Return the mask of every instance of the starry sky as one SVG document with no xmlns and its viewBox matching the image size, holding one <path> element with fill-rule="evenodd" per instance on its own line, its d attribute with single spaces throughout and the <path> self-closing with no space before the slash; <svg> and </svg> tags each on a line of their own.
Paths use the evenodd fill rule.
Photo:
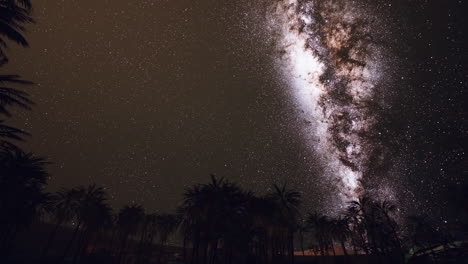
<svg viewBox="0 0 468 264">
<path fill-rule="evenodd" d="M 444 215 L 447 205 L 453 205 L 448 196 L 466 183 L 466 161 L 464 143 L 466 139 L 466 111 L 462 109 L 466 98 L 467 78 L 466 61 L 468 57 L 462 1 L 435 0 L 353 1 L 343 5 L 340 0 L 314 1 L 278 1 L 152 0 L 120 1 L 63 0 L 34 2 L 36 25 L 30 26 L 27 34 L 31 47 L 27 49 L 14 47 L 9 50 L 10 63 L 5 70 L 36 82 L 29 90 L 36 105 L 33 110 L 17 114 L 14 124 L 30 132 L 33 136 L 22 146 L 51 160 L 49 190 L 95 182 L 106 187 L 116 208 L 130 202 L 142 203 L 148 210 L 171 211 L 177 204 L 185 187 L 208 180 L 210 172 L 238 183 L 247 189 L 261 193 L 268 191 L 273 183 L 286 184 L 303 192 L 306 207 L 331 209 L 364 190 L 392 199 L 404 208 L 424 210 Z M 355 119 L 358 129 L 348 128 Z"/>
</svg>

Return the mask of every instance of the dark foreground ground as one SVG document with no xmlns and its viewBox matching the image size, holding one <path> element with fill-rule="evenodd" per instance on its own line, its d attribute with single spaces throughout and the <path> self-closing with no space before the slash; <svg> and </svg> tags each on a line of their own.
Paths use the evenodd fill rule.
<svg viewBox="0 0 468 264">
<path fill-rule="evenodd" d="M 50 250 L 48 255 L 40 260 L 41 252 L 49 236 L 52 227 L 46 224 L 43 224 L 33 227 L 34 231 L 30 230 L 21 233 L 7 254 L 0 257 L 0 264 L 28 264 L 32 263 L 43 264 L 119 264 L 118 257 L 109 253 L 103 245 L 97 245 L 85 255 L 81 261 L 73 257 L 73 247 L 69 256 L 65 257 L 62 261 L 58 261 L 63 254 L 65 248 L 68 241 L 72 234 L 72 229 L 66 229 L 58 233 Z M 294 264 L 372 264 L 376 263 L 387 264 L 393 264 L 402 263 L 400 256 L 373 256 L 361 255 L 339 256 L 303 256 L 299 255 L 294 257 Z M 186 260 L 184 261 L 184 253 L 183 248 L 171 246 L 162 247 L 159 245 L 155 244 L 152 250 L 153 252 L 150 257 L 140 261 L 140 263 L 136 263 L 137 257 L 133 249 L 127 252 L 125 260 L 121 261 L 120 264 L 195 264 L 190 261 L 190 249 L 186 249 Z M 425 255 L 415 258 L 406 258 L 405 262 L 409 264 L 468 264 L 468 250 L 465 246 L 460 248 L 452 249 L 439 252 L 433 255 Z M 222 260 L 215 262 L 221 264 L 263 264 L 252 258 L 241 256 L 234 256 L 231 263 L 224 263 Z M 272 264 L 283 264 L 292 263 L 289 257 L 282 260 L 279 259 Z M 136 248 L 136 242 L 129 247 Z M 202 260 L 198 264 L 204 264 Z"/>
</svg>

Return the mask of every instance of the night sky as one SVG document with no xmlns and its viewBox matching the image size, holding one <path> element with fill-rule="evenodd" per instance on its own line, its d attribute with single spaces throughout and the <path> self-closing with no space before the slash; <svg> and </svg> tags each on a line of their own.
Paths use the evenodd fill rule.
<svg viewBox="0 0 468 264">
<path fill-rule="evenodd" d="M 166 1 L 157 0 L 115 1 L 66 0 L 66 1 L 34 1 L 36 25 L 30 26 L 27 35 L 31 49 L 13 48 L 9 51 L 10 62 L 5 71 L 16 73 L 39 84 L 29 90 L 36 105 L 32 111 L 18 113 L 14 124 L 32 133 L 24 147 L 51 160 L 49 190 L 95 182 L 106 187 L 115 206 L 133 202 L 141 203 L 149 210 L 169 211 L 176 206 L 185 187 L 209 180 L 210 172 L 238 183 L 245 188 L 261 193 L 268 191 L 273 183 L 286 184 L 303 192 L 307 208 L 315 206 L 331 212 L 359 194 L 369 192 L 394 201 L 407 210 L 421 210 L 446 216 L 447 205 L 452 205 L 449 195 L 466 183 L 466 122 L 467 50 L 463 1 L 446 0 L 350 1 L 240 1 L 188 0 Z"/>
</svg>

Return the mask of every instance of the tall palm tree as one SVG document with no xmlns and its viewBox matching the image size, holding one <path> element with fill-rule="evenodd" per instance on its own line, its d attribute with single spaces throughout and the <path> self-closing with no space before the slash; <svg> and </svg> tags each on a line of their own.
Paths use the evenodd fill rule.
<svg viewBox="0 0 468 264">
<path fill-rule="evenodd" d="M 32 6 L 30 0 L 0 0 L 0 67 L 8 61 L 5 51 L 8 46 L 7 39 L 16 43 L 22 46 L 28 46 L 28 42 L 23 35 L 25 31 L 24 25 L 30 23 L 35 23 L 31 16 Z M 27 93 L 15 88 L 7 87 L 6 84 L 23 85 L 29 85 L 33 83 L 22 80 L 16 75 L 0 75 L 0 114 L 11 116 L 11 114 L 7 108 L 14 105 L 19 106 L 28 110 L 32 103 Z M 24 131 L 5 125 L 0 118 L 0 148 L 7 148 L 14 145 L 4 140 L 7 139 L 22 140 L 23 136 L 28 135 Z"/>
<path fill-rule="evenodd" d="M 141 225 L 140 239 L 137 250 L 137 254 L 136 263 L 138 264 L 145 260 L 142 258 L 150 258 L 151 250 L 155 236 L 156 236 L 159 230 L 158 226 L 158 222 L 159 216 L 154 213 L 152 214 L 145 214 L 144 218 Z"/>
<path fill-rule="evenodd" d="M 330 218 L 324 215 L 321 215 L 316 212 L 312 214 L 309 214 L 307 218 L 307 222 L 309 229 L 313 232 L 314 236 L 319 248 L 320 255 L 324 256 L 329 254 L 329 249 L 331 246 L 334 251 L 333 245 L 332 228 L 332 222 Z"/>
<path fill-rule="evenodd" d="M 168 239 L 171 234 L 176 231 L 177 228 L 180 222 L 178 216 L 173 214 L 161 214 L 156 217 L 157 230 L 158 230 L 160 242 L 159 259 L 159 263 L 161 259 L 161 257 L 165 254 L 164 249 Z"/>
<path fill-rule="evenodd" d="M 86 249 L 90 243 L 96 240 L 105 227 L 111 224 L 112 220 L 112 209 L 107 203 L 107 198 L 104 189 L 95 185 L 91 185 L 87 187 L 84 198 L 80 207 L 80 215 L 83 227 L 79 236 L 77 249 L 75 255 L 75 260 L 78 259 L 82 260 Z"/>
<path fill-rule="evenodd" d="M 127 249 L 127 245 L 129 238 L 137 233 L 140 225 L 145 216 L 143 207 L 139 205 L 128 205 L 123 207 L 120 211 L 118 215 L 117 226 L 120 232 L 120 247 L 118 255 L 118 260 L 120 264 L 125 258 L 125 252 Z"/>
<path fill-rule="evenodd" d="M 32 85 L 33 83 L 29 81 L 21 80 L 19 75 L 0 75 L 0 114 L 5 114 L 3 115 L 11 116 L 11 112 L 6 107 L 17 106 L 26 109 L 31 110 L 30 106 L 34 103 L 29 99 L 29 94 L 21 90 L 14 88 L 8 85 Z"/>
<path fill-rule="evenodd" d="M 17 148 L 11 148 L 7 149 L 0 149 L 0 213 L 0 250 L 5 250 L 18 231 L 26 227 L 32 223 L 36 217 L 40 208 L 40 204 L 45 202 L 48 196 L 43 189 L 46 184 L 48 175 L 45 168 L 48 163 L 45 159 L 38 157 L 31 153 L 27 153 Z"/>
<path fill-rule="evenodd" d="M 350 202 L 348 207 L 347 214 L 348 218 L 352 221 L 350 226 L 352 227 L 353 235 L 353 240 L 359 244 L 360 248 L 364 250 L 367 253 L 385 255 L 392 253 L 402 254 L 402 251 L 400 239 L 397 223 L 394 218 L 396 208 L 390 201 L 380 201 L 372 199 L 368 196 L 359 197 L 359 200 Z"/>
<path fill-rule="evenodd" d="M 374 209 L 379 215 L 379 220 L 381 228 L 381 245 L 386 248 L 392 252 L 397 252 L 403 255 L 402 251 L 401 242 L 399 234 L 398 225 L 393 217 L 398 209 L 395 204 L 387 200 L 383 201 L 376 201 L 374 204 Z"/>
<path fill-rule="evenodd" d="M 30 85 L 34 83 L 28 81 L 22 80 L 16 75 L 0 75 L 0 114 L 10 117 L 11 113 L 8 107 L 16 106 L 25 109 L 31 109 L 30 107 L 33 103 L 29 98 L 29 94 L 23 91 L 16 88 L 9 87 L 8 83 L 9 84 L 20 85 Z M 18 140 L 22 141 L 24 135 L 30 135 L 22 130 L 4 124 L 4 120 L 0 120 L 0 148 L 6 148 L 15 146 L 5 140 L 8 139 Z"/>
<path fill-rule="evenodd" d="M 59 191 L 52 196 L 51 217 L 54 223 L 54 227 L 51 232 L 42 251 L 41 258 L 41 263 L 47 255 L 47 254 L 60 227 L 72 220 L 79 206 L 79 201 L 81 198 L 81 193 L 75 187 L 70 189 L 63 189 Z"/>
<path fill-rule="evenodd" d="M 199 253 L 202 252 L 202 259 L 203 263 L 212 262 L 216 261 L 217 257 L 218 246 L 222 243 L 224 252 L 230 247 L 243 245 L 245 251 L 248 248 L 246 243 L 238 243 L 240 238 L 240 234 L 249 232 L 238 232 L 235 237 L 232 231 L 235 228 L 245 227 L 242 220 L 245 215 L 246 202 L 245 195 L 239 187 L 226 181 L 217 179 L 213 174 L 209 183 L 200 185 L 196 185 L 190 188 L 185 191 L 183 204 L 178 208 L 178 213 L 181 217 L 181 230 L 185 238 L 189 238 L 192 243 L 192 255 L 191 259 L 192 263 L 198 263 L 200 259 Z"/>
<path fill-rule="evenodd" d="M 343 251 L 343 254 L 347 257 L 348 253 L 346 249 L 346 242 L 348 239 L 350 235 L 350 231 L 349 226 L 348 219 L 344 217 L 339 217 L 336 219 L 331 219 L 331 234 L 333 238 L 339 242 Z"/>
<path fill-rule="evenodd" d="M 257 249 L 260 260 L 258 261 L 261 263 L 267 263 L 272 262 L 273 258 L 277 251 L 274 247 L 277 236 L 277 232 L 278 219 L 277 214 L 280 210 L 278 209 L 277 204 L 271 197 L 267 196 L 258 197 L 250 194 L 248 198 L 249 199 L 248 203 L 247 214 L 252 217 L 252 239 L 259 245 L 254 245 Z"/>
<path fill-rule="evenodd" d="M 287 232 L 287 240 L 291 263 L 294 263 L 294 234 L 298 227 L 297 225 L 300 215 L 298 207 L 300 206 L 301 202 L 301 194 L 295 190 L 287 189 L 285 183 L 281 188 L 274 183 L 274 191 L 271 196 L 275 202 L 276 201 L 280 210 L 282 221 L 285 223 Z"/>
<path fill-rule="evenodd" d="M 74 201 L 71 203 L 75 206 L 74 211 L 74 230 L 71 237 L 66 246 L 63 254 L 58 260 L 59 263 L 63 262 L 66 257 L 72 246 L 76 242 L 76 238 L 81 235 L 80 231 L 82 230 L 84 225 L 89 225 L 90 219 L 95 211 L 95 204 L 101 204 L 106 200 L 106 196 L 104 191 L 102 187 L 98 187 L 93 184 L 86 187 L 80 186 L 77 190 L 73 197 Z"/>
<path fill-rule="evenodd" d="M 372 218 L 372 214 L 368 213 L 370 210 L 372 204 L 372 200 L 367 196 L 361 196 L 358 200 L 354 201 L 350 201 L 347 208 L 346 215 L 351 222 L 352 239 L 355 252 L 359 249 L 364 251 L 366 255 L 367 254 L 371 253 L 372 249 L 370 245 L 372 241 L 368 239 L 370 233 L 368 233 L 372 228 L 373 219 Z"/>
<path fill-rule="evenodd" d="M 30 0 L 0 0 L 0 66 L 8 61 L 5 51 L 6 48 L 8 48 L 7 39 L 14 42 L 19 45 L 27 47 L 28 46 L 28 42 L 22 34 L 26 31 L 25 24 L 35 23 L 32 17 L 32 6 Z"/>
</svg>

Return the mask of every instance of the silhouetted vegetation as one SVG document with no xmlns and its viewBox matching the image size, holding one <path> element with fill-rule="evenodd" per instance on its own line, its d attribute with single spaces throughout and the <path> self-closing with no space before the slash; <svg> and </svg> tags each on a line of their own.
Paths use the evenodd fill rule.
<svg viewBox="0 0 468 264">
<path fill-rule="evenodd" d="M 1 199 L 2 219 L 2 252 L 6 257 L 13 247 L 20 247 L 24 241 L 17 236 L 34 236 L 38 229 L 48 230 L 36 242 L 40 249 L 26 259 L 40 263 L 122 263 L 166 263 L 170 260 L 180 263 L 287 263 L 302 262 L 308 258 L 334 257 L 347 258 L 348 262 L 361 261 L 366 256 L 382 263 L 404 263 L 410 257 L 422 256 L 433 260 L 443 261 L 442 252 L 456 252 L 461 255 L 466 254 L 462 250 L 466 235 L 459 240 L 452 238 L 448 230 L 442 230 L 426 217 L 410 217 L 402 227 L 396 220 L 396 206 L 387 201 L 379 201 L 363 195 L 358 201 L 351 201 L 340 215 L 326 216 L 316 212 L 304 213 L 301 207 L 301 194 L 285 186 L 273 186 L 273 191 L 260 196 L 244 190 L 235 184 L 212 176 L 210 183 L 191 186 L 183 193 L 183 199 L 175 214 L 164 214 L 146 213 L 142 206 L 134 204 L 125 206 L 116 213 L 109 206 L 105 190 L 95 185 L 61 190 L 52 194 L 45 193 L 41 187 L 45 184 L 45 172 L 42 160 L 25 153 L 8 154 L 12 161 L 2 161 L 2 166 L 15 163 L 14 169 L 5 170 L 10 178 L 21 179 L 9 185 L 2 185 Z"/>
</svg>

